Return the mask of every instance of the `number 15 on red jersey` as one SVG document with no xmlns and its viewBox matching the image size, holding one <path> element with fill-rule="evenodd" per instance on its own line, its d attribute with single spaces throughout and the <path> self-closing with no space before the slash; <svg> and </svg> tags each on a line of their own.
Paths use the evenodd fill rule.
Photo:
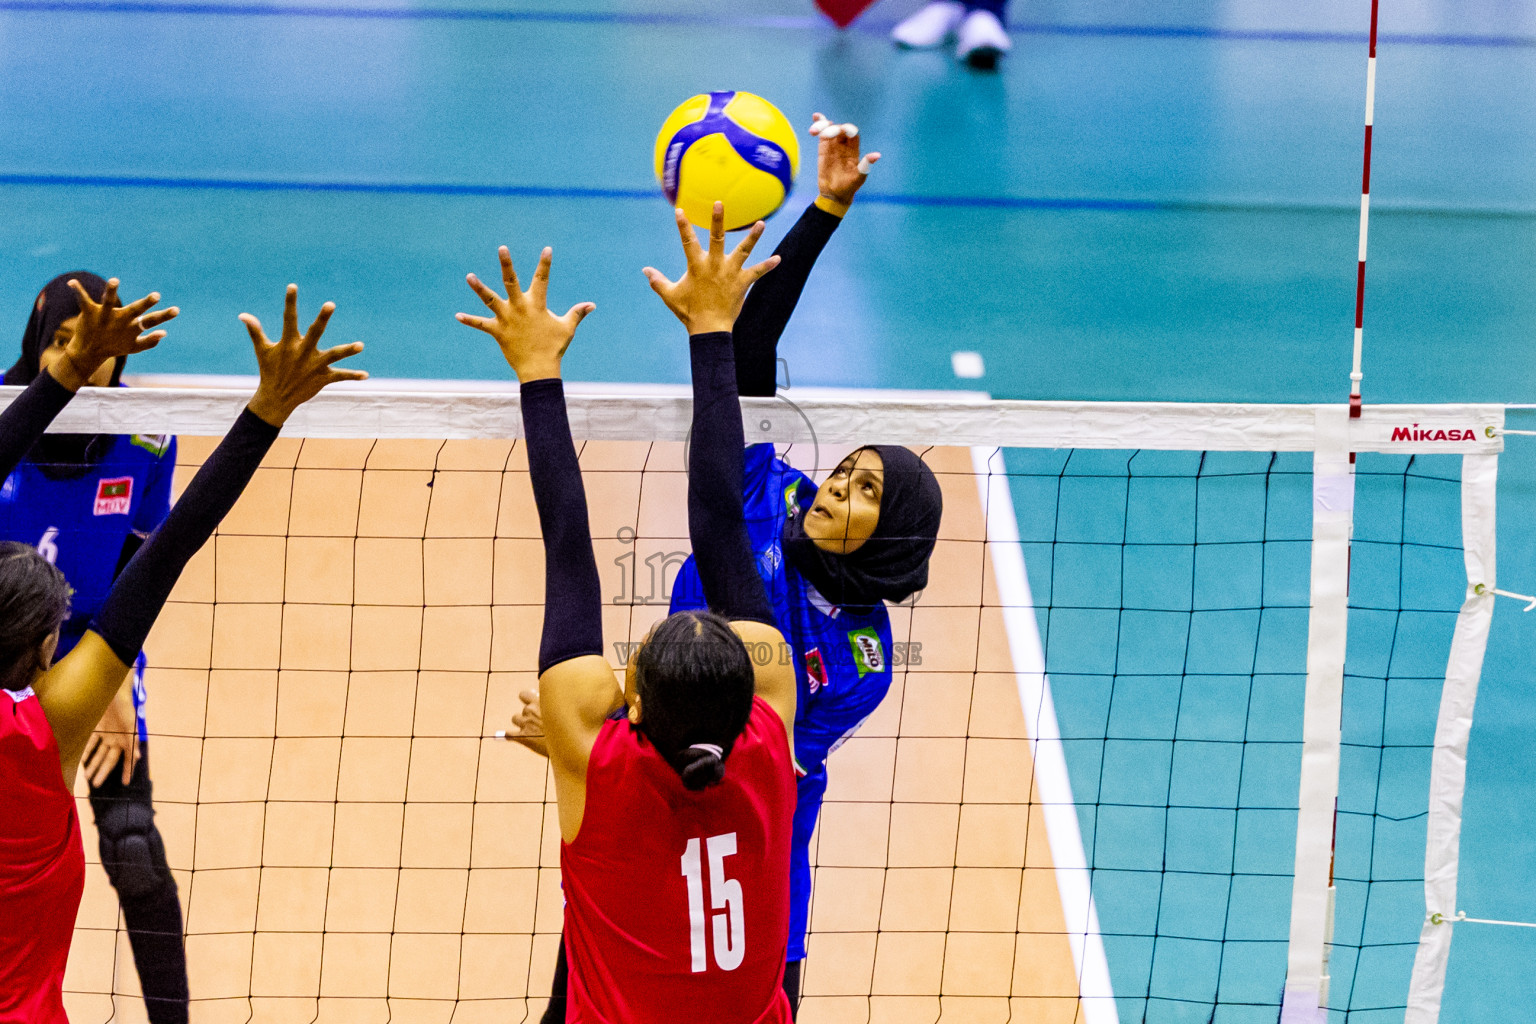
<svg viewBox="0 0 1536 1024">
<path fill-rule="evenodd" d="M 744 897 L 740 880 L 725 877 L 725 859 L 737 853 L 737 834 L 733 832 L 710 837 L 706 840 L 689 839 L 681 860 L 681 871 L 686 881 L 690 921 L 690 943 L 692 972 L 699 973 L 708 970 L 708 957 L 702 848 L 707 851 L 712 915 L 714 960 L 721 970 L 732 971 L 742 965 L 745 955 Z"/>
</svg>

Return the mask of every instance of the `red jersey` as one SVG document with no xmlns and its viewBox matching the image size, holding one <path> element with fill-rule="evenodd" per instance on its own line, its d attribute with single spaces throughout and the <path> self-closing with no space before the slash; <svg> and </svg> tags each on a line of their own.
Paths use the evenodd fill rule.
<svg viewBox="0 0 1536 1024">
<path fill-rule="evenodd" d="M 83 891 L 85 867 L 81 833 L 75 802 L 63 782 L 58 744 L 37 698 L 30 689 L 17 693 L 0 689 L 0 1024 L 67 1024 L 62 998 L 62 985 L 74 926 Z"/>
<path fill-rule="evenodd" d="M 756 697 L 748 724 L 730 752 L 721 785 L 690 793 L 672 768 L 626 719 L 606 722 L 595 741 L 588 767 L 584 818 L 576 841 L 562 845 L 561 862 L 569 975 L 567 1020 L 573 1024 L 675 1024 L 680 1018 L 720 1024 L 790 1024 L 790 1009 L 782 985 L 789 926 L 790 847 L 797 788 L 787 734 L 776 711 Z"/>
</svg>

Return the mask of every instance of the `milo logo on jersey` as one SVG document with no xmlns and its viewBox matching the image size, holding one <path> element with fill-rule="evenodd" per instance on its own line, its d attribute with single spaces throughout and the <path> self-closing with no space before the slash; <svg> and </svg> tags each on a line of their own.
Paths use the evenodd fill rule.
<svg viewBox="0 0 1536 1024">
<path fill-rule="evenodd" d="M 121 477 L 119 478 L 104 478 L 99 480 L 93 511 L 93 516 L 118 515 L 128 515 L 131 509 L 133 477 Z"/>
<path fill-rule="evenodd" d="M 860 629 L 848 633 L 854 661 L 861 678 L 870 673 L 884 672 L 888 666 L 879 633 L 874 629 Z"/>
<path fill-rule="evenodd" d="M 157 457 L 164 455 L 169 447 L 171 435 L 153 435 L 135 434 L 130 437 L 131 444 L 144 450 Z"/>
<path fill-rule="evenodd" d="M 791 518 L 795 517 L 799 511 L 797 494 L 798 486 L 798 482 L 791 482 L 783 489 L 783 497 L 786 513 Z"/>
</svg>

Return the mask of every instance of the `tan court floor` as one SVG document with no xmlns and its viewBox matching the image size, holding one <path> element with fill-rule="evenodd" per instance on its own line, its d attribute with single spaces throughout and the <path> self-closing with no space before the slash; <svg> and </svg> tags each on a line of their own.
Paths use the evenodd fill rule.
<svg viewBox="0 0 1536 1024">
<path fill-rule="evenodd" d="M 487 1023 L 538 1020 L 548 991 L 561 915 L 555 811 L 544 762 L 518 746 L 485 738 L 506 725 L 520 690 L 534 686 L 543 558 L 522 450 L 510 442 L 282 441 L 217 536 L 190 566 L 148 643 L 151 747 L 158 816 L 186 910 L 194 1021 Z M 912 606 L 891 609 L 895 640 L 919 646 L 878 713 L 830 761 L 831 784 L 813 855 L 817 872 L 802 1022 L 1069 1022 L 1080 1018 L 1075 977 L 985 537 L 984 518 L 968 449 L 934 449 L 923 453 L 943 481 L 946 510 L 930 586 Z M 673 572 L 686 547 L 682 445 L 592 441 L 582 448 L 598 562 L 611 603 L 604 617 L 608 640 L 638 640 L 666 607 L 650 574 Z M 99 867 L 89 805 L 80 799 L 90 870 L 65 989 L 74 1024 L 146 1019 L 114 896 Z M 183 437 L 179 488 L 212 445 Z M 842 453 L 818 453 L 823 472 Z"/>
</svg>

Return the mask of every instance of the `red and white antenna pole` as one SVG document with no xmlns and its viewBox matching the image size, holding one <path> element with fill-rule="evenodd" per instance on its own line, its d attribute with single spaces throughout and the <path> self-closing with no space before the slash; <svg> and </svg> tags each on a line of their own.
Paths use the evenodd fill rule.
<svg viewBox="0 0 1536 1024">
<path fill-rule="evenodd" d="M 1363 320 L 1370 195 L 1370 181 L 1376 71 L 1376 50 L 1379 0 L 1372 0 L 1365 110 L 1364 146 L 1354 338 L 1350 399 L 1350 418 L 1359 418 L 1362 410 L 1361 385 L 1362 378 Z"/>
</svg>

